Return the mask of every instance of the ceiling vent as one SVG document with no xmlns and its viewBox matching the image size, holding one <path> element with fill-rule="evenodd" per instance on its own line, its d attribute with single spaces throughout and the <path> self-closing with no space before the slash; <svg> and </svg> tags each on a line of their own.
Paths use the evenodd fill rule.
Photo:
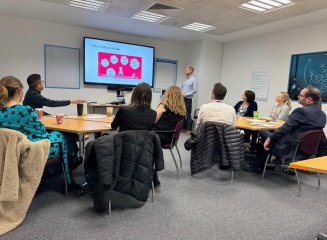
<svg viewBox="0 0 327 240">
<path fill-rule="evenodd" d="M 182 10 L 181 8 L 170 5 L 165 4 L 158 2 L 156 2 L 154 3 L 147 8 L 143 10 L 145 10 L 145 11 L 157 14 L 164 15 L 170 17 L 176 14 Z"/>
</svg>

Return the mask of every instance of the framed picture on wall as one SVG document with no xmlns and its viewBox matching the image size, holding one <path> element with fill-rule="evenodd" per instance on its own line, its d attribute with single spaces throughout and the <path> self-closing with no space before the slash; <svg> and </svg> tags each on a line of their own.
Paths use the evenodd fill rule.
<svg viewBox="0 0 327 240">
<path fill-rule="evenodd" d="M 288 88 L 288 92 L 292 100 L 298 100 L 298 96 L 301 90 L 305 87 L 310 85 L 316 87 L 320 90 L 322 99 L 323 102 L 327 102 L 327 51 L 319 52 L 299 54 L 295 54 L 291 56 L 291 61 L 289 79 Z"/>
</svg>

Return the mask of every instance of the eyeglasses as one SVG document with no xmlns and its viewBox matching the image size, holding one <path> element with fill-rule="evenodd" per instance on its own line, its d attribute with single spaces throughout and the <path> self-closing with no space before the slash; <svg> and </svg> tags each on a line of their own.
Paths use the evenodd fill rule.
<svg viewBox="0 0 327 240">
<path fill-rule="evenodd" d="M 298 94 L 300 95 L 297 96 L 302 97 L 307 97 L 304 95 Z"/>
</svg>

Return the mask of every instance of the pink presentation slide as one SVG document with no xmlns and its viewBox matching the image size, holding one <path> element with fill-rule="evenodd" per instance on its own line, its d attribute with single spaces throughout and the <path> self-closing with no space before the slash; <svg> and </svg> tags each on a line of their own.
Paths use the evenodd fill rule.
<svg viewBox="0 0 327 240">
<path fill-rule="evenodd" d="M 127 55 L 123 55 L 104 52 L 98 52 L 98 76 L 103 77 L 123 78 L 138 79 L 142 79 L 142 58 L 140 57 Z"/>
</svg>

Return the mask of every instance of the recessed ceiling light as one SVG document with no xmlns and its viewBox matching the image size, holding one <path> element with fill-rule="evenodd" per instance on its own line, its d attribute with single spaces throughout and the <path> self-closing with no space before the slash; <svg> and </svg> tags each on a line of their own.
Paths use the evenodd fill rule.
<svg viewBox="0 0 327 240">
<path fill-rule="evenodd" d="M 146 11 L 145 12 L 144 10 L 139 12 L 133 16 L 131 17 L 135 19 L 151 22 L 158 23 L 159 23 L 169 18 L 169 17 L 164 15 L 153 13 Z"/>
<path fill-rule="evenodd" d="M 109 6 L 112 1 L 113 0 L 70 0 L 68 4 L 69 6 L 82 8 L 84 9 L 96 11 L 103 11 Z"/>
<path fill-rule="evenodd" d="M 239 7 L 243 9 L 261 13 L 265 13 L 280 9 L 285 7 L 290 6 L 294 4 L 292 1 L 288 0 L 252 0 L 240 5 Z"/>
<path fill-rule="evenodd" d="M 182 28 L 195 31 L 204 32 L 215 29 L 216 27 L 208 25 L 195 22 L 191 23 L 193 24 L 189 24 L 182 27 Z"/>
</svg>

